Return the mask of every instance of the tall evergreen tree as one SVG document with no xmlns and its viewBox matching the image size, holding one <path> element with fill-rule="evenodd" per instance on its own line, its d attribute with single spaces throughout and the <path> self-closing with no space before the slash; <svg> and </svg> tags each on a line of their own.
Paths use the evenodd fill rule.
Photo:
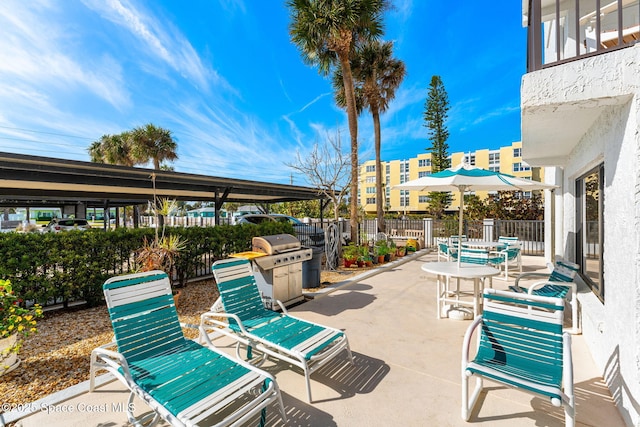
<svg viewBox="0 0 640 427">
<path fill-rule="evenodd" d="M 447 93 L 440 76 L 433 75 L 431 80 L 425 105 L 425 111 L 423 116 L 425 121 L 424 126 L 428 128 L 428 134 L 432 145 L 426 149 L 431 152 L 431 162 L 432 172 L 438 172 L 451 166 L 451 161 L 449 157 L 447 140 L 449 135 L 446 124 L 450 107 Z M 447 192 L 431 192 L 429 195 L 429 209 L 432 215 L 438 218 L 442 217 L 446 208 L 451 202 L 451 194 Z"/>
</svg>

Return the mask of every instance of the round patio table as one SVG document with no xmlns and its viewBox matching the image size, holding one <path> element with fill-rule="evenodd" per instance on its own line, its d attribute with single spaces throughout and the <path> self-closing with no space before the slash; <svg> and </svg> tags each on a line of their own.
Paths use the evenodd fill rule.
<svg viewBox="0 0 640 427">
<path fill-rule="evenodd" d="M 484 278 L 500 275 L 500 270 L 487 265 L 483 265 L 453 262 L 427 262 L 422 265 L 421 269 L 426 272 L 437 275 L 437 318 L 441 318 L 442 309 L 447 302 L 456 307 L 463 305 L 472 306 L 474 318 L 480 314 L 480 303 L 484 286 Z M 449 288 L 450 278 L 463 279 L 472 279 L 474 284 L 472 299 L 471 301 L 461 299 L 461 294 L 458 280 L 455 292 Z"/>
</svg>

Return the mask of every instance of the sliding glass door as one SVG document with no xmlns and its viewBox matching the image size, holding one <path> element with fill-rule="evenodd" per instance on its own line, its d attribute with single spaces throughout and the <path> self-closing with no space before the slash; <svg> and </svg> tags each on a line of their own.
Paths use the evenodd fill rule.
<svg viewBox="0 0 640 427">
<path fill-rule="evenodd" d="M 581 274 L 594 293 L 604 303 L 605 291 L 603 276 L 603 233 L 604 165 L 600 165 L 583 176 L 576 180 L 576 243 L 577 261 L 581 267 Z"/>
</svg>

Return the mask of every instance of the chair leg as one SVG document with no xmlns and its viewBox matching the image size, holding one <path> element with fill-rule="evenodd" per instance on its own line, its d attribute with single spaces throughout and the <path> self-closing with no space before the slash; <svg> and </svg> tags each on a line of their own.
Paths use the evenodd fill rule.
<svg viewBox="0 0 640 427">
<path fill-rule="evenodd" d="M 305 365 L 303 369 L 304 371 L 306 386 L 308 399 L 308 403 L 312 403 L 312 398 L 310 380 L 310 375 L 308 367 L 305 362 Z"/>
<path fill-rule="evenodd" d="M 471 413 L 483 388 L 483 378 L 480 376 L 476 376 L 476 385 L 472 394 L 469 399 L 469 375 L 463 370 L 462 377 L 462 409 L 461 416 L 463 420 L 467 421 L 470 419 Z"/>
</svg>

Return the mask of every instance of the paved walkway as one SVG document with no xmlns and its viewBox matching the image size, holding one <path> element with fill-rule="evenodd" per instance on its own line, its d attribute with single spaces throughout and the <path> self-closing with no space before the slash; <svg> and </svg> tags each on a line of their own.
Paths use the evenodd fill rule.
<svg viewBox="0 0 640 427">
<path fill-rule="evenodd" d="M 303 375 L 285 365 L 269 362 L 265 368 L 275 375 L 282 391 L 290 426 L 482 426 L 548 426 L 565 425 L 563 409 L 554 407 L 546 400 L 489 382 L 489 391 L 481 397 L 469 424 L 460 419 L 460 365 L 462 337 L 470 322 L 436 318 L 435 295 L 435 278 L 419 269 L 423 262 L 435 260 L 435 255 L 418 253 L 413 260 L 392 265 L 379 272 L 289 310 L 302 318 L 344 329 L 348 335 L 355 358 L 355 367 L 342 363 L 329 364 L 312 376 L 313 405 L 307 402 Z M 71 399 L 51 406 L 57 413 L 38 412 L 19 421 L 18 425 L 26 427 L 59 426 L 124 426 L 128 424 L 122 407 L 126 404 L 127 394 L 117 382 L 110 382 L 93 393 L 83 393 Z M 573 336 L 574 371 L 578 426 L 624 426 L 599 373 L 595 368 L 582 336 Z M 541 257 L 524 257 L 525 271 L 543 269 Z M 272 409 L 268 417 L 268 425 L 283 425 Z M 143 403 L 136 401 L 136 412 L 143 413 L 148 410 Z M 494 288 L 506 288 L 506 283 L 494 279 Z M 231 353 L 233 348 L 218 340 L 219 345 Z"/>
</svg>

